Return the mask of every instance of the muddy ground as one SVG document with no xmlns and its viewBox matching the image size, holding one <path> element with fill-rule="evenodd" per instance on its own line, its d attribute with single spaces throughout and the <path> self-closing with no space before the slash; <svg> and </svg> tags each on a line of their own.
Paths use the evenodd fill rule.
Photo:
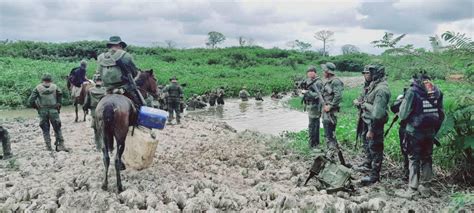
<svg viewBox="0 0 474 213">
<path fill-rule="evenodd" d="M 118 194 L 115 185 L 115 173 L 111 166 L 109 190 L 104 192 L 100 187 L 103 177 L 102 154 L 96 151 L 92 141 L 93 135 L 88 122 L 73 123 L 73 114 L 62 114 L 63 132 L 68 147 L 73 151 L 69 153 L 63 152 L 52 154 L 46 151 L 36 119 L 20 120 L 9 122 L 2 125 L 10 130 L 15 159 L 7 161 L 0 160 L 0 212 L 19 211 L 73 212 L 106 211 L 156 211 L 171 212 L 214 211 L 242 211 L 249 212 L 273 210 L 282 210 L 329 212 L 359 212 L 371 210 L 383 212 L 406 212 L 411 209 L 420 212 L 437 212 L 448 206 L 450 192 L 439 191 L 430 198 L 422 198 L 415 200 L 408 200 L 393 196 L 393 190 L 406 187 L 406 183 L 394 177 L 395 171 L 384 171 L 384 178 L 382 182 L 370 187 L 360 188 L 353 194 L 342 192 L 331 194 L 316 189 L 314 180 L 307 186 L 302 186 L 312 159 L 293 152 L 285 147 L 286 139 L 247 131 L 238 133 L 226 124 L 197 117 L 186 117 L 182 125 L 172 125 L 157 133 L 160 140 L 154 162 L 150 168 L 140 171 L 125 170 L 122 174 L 125 191 Z"/>
</svg>

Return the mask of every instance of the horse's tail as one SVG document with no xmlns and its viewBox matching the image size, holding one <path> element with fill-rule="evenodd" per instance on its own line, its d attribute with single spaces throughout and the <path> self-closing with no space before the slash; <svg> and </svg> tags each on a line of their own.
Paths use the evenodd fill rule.
<svg viewBox="0 0 474 213">
<path fill-rule="evenodd" d="M 106 140 L 104 142 L 106 143 L 103 145 L 107 146 L 108 150 L 111 151 L 113 150 L 114 138 L 114 132 L 115 126 L 114 122 L 115 118 L 114 111 L 114 106 L 113 104 L 109 104 L 104 107 L 103 116 L 104 125 L 103 127 Z"/>
</svg>

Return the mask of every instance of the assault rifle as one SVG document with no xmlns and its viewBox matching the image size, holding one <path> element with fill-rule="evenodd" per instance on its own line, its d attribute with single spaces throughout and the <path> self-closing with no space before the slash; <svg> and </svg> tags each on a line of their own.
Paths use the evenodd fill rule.
<svg viewBox="0 0 474 213">
<path fill-rule="evenodd" d="M 142 106 L 146 105 L 146 103 L 141 93 L 138 88 L 134 79 L 133 78 L 132 74 L 132 70 L 130 66 L 123 63 L 122 59 L 120 59 L 116 61 L 117 66 L 119 67 L 122 73 L 122 78 L 125 78 L 123 79 L 130 87 L 131 91 L 139 100 L 137 101 L 141 102 L 137 104 L 140 104 Z"/>
</svg>

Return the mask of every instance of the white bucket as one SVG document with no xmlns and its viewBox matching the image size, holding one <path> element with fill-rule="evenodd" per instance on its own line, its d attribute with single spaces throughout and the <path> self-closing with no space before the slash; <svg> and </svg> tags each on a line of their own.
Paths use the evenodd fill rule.
<svg viewBox="0 0 474 213">
<path fill-rule="evenodd" d="M 141 170 L 149 167 L 153 162 L 158 143 L 157 139 L 152 137 L 152 130 L 141 128 L 135 128 L 133 137 L 131 134 L 132 132 L 132 128 L 129 129 L 125 143 L 125 149 L 122 157 L 127 169 Z"/>
</svg>

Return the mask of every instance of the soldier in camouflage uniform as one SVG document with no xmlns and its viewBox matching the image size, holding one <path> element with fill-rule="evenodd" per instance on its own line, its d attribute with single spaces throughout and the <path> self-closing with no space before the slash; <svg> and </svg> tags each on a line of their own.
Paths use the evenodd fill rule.
<svg viewBox="0 0 474 213">
<path fill-rule="evenodd" d="M 319 99 L 321 90 L 322 90 L 323 83 L 321 79 L 317 76 L 316 69 L 313 65 L 307 69 L 307 78 L 304 83 L 305 87 L 302 91 L 303 95 L 303 100 L 305 107 L 308 112 L 309 122 L 308 128 L 309 138 L 309 144 L 310 148 L 318 148 L 320 141 L 320 136 L 319 132 L 320 128 L 320 124 L 321 108 L 322 104 Z"/>
<path fill-rule="evenodd" d="M 224 87 L 220 87 L 217 91 L 217 104 L 220 105 L 224 105 L 224 96 L 225 94 Z"/>
<path fill-rule="evenodd" d="M 121 40 L 120 36 L 112 36 L 107 44 L 108 52 L 99 55 L 97 61 L 98 66 L 96 73 L 100 75 L 107 93 L 116 93 L 123 94 L 132 100 L 138 108 L 139 107 L 145 105 L 145 101 L 140 96 L 139 92 L 132 89 L 132 82 L 129 82 L 128 73 L 130 73 L 132 78 L 136 77 L 138 73 L 138 69 L 134 64 L 132 56 L 123 49 L 126 48 L 127 44 Z"/>
<path fill-rule="evenodd" d="M 366 160 L 367 165 L 371 170 L 370 175 L 362 178 L 361 182 L 365 185 L 369 185 L 379 181 L 383 158 L 384 140 L 384 126 L 388 119 L 388 105 L 390 98 L 390 92 L 385 76 L 385 68 L 380 65 L 367 65 L 362 73 L 370 75 L 369 79 L 370 83 L 366 94 L 362 104 L 361 103 L 362 114 L 362 118 L 365 124 L 364 123 L 363 137 L 364 145 L 367 149 L 368 154 Z"/>
<path fill-rule="evenodd" d="M 325 64 L 320 65 L 324 71 L 324 76 L 325 80 L 323 84 L 322 93 L 323 102 L 322 109 L 322 119 L 325 135 L 325 139 L 327 144 L 328 150 L 328 157 L 333 160 L 335 159 L 335 155 L 337 154 L 341 164 L 346 165 L 337 141 L 335 133 L 337 124 L 337 118 L 336 114 L 340 109 L 339 105 L 342 101 L 343 83 L 339 78 L 335 77 L 335 73 L 336 67 L 333 63 L 329 62 Z"/>
<path fill-rule="evenodd" d="M 263 101 L 263 97 L 262 92 L 263 91 L 259 90 L 258 91 L 255 95 L 255 100 L 258 101 Z"/>
<path fill-rule="evenodd" d="M 91 115 L 93 119 L 91 125 L 94 131 L 94 139 L 96 146 L 97 150 L 101 150 L 102 148 L 101 138 L 98 136 L 96 127 L 95 116 L 95 109 L 97 106 L 100 100 L 105 96 L 106 92 L 105 88 L 103 87 L 102 86 L 102 80 L 100 76 L 96 75 L 94 80 L 95 82 L 95 87 L 89 88 L 89 89 L 86 95 L 85 102 L 83 108 L 84 112 L 90 109 Z"/>
<path fill-rule="evenodd" d="M 171 122 L 174 118 L 174 113 L 176 113 L 176 118 L 177 124 L 180 124 L 180 118 L 181 120 L 180 111 L 180 104 L 183 97 L 183 92 L 182 87 L 178 84 L 177 79 L 176 77 L 172 77 L 170 80 L 171 84 L 167 85 L 162 91 L 166 94 L 168 106 L 169 118 L 168 123 L 171 124 Z"/>
<path fill-rule="evenodd" d="M 209 102 L 210 106 L 215 106 L 217 98 L 218 98 L 218 95 L 216 90 L 212 89 L 209 96 Z"/>
<path fill-rule="evenodd" d="M 365 156 L 365 160 L 361 166 L 362 167 L 366 170 L 370 169 L 371 168 L 371 164 L 368 157 L 370 152 L 367 144 L 365 139 L 367 131 L 367 126 L 363 119 L 362 115 L 363 111 L 361 108 L 362 102 L 363 104 L 366 97 L 370 83 L 371 82 L 370 73 L 365 71 L 367 69 L 367 65 L 362 73 L 364 76 L 364 85 L 362 90 L 358 98 L 354 100 L 353 101 L 353 105 L 357 107 L 359 111 L 359 115 L 356 134 L 357 134 L 356 140 L 359 140 L 356 142 L 363 141 L 363 147 Z"/>
<path fill-rule="evenodd" d="M 53 128 L 55 133 L 56 140 L 55 144 L 56 148 L 56 151 L 68 151 L 64 145 L 64 141 L 61 130 L 61 123 L 59 113 L 61 107 L 62 93 L 59 87 L 52 82 L 51 74 L 44 74 L 42 78 L 42 83 L 36 86 L 28 100 L 30 106 L 38 110 L 40 121 L 40 126 L 43 132 L 43 136 L 45 141 L 47 150 L 52 151 L 51 143 L 50 130 L 50 123 Z"/>
<path fill-rule="evenodd" d="M 2 159 L 8 159 L 12 157 L 11 149 L 10 138 L 7 130 L 0 125 L 0 139 L 2 143 L 3 154 Z"/>
<path fill-rule="evenodd" d="M 416 78 L 415 82 L 407 91 L 400 107 L 399 116 L 401 120 L 407 123 L 406 128 L 405 143 L 409 159 L 409 188 L 404 196 L 410 198 L 417 194 L 420 181 L 430 181 L 433 175 L 432 170 L 432 154 L 435 137 L 440 128 L 445 116 L 443 109 L 443 94 L 431 81 L 430 77 L 423 73 Z"/>
<path fill-rule="evenodd" d="M 239 97 L 240 97 L 242 101 L 248 101 L 248 99 L 250 95 L 246 89 L 247 89 L 246 86 L 243 86 L 241 91 L 239 93 Z"/>
</svg>

